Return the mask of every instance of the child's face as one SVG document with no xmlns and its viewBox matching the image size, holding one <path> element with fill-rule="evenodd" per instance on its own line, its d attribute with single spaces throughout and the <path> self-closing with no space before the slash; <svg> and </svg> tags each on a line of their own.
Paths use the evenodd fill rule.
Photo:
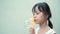
<svg viewBox="0 0 60 34">
<path fill-rule="evenodd" d="M 45 20 L 47 20 L 47 17 L 43 12 L 39 11 L 38 6 L 36 6 L 35 11 L 33 14 L 33 16 L 35 23 L 39 24 L 44 23 Z"/>
</svg>

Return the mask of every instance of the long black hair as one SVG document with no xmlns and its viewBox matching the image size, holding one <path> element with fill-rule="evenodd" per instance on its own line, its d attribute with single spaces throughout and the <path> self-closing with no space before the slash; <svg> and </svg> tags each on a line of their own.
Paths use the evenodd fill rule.
<svg viewBox="0 0 60 34">
<path fill-rule="evenodd" d="M 50 20 L 51 16 L 52 16 L 51 13 L 50 9 L 47 3 L 45 2 L 41 3 L 38 3 L 33 6 L 32 11 L 33 12 L 35 12 L 35 9 L 37 5 L 39 10 L 40 11 L 44 13 L 49 15 L 47 19 L 48 21 L 48 25 L 52 30 L 53 28 L 53 26 Z M 42 9 L 42 10 L 41 11 L 41 9 Z"/>
</svg>

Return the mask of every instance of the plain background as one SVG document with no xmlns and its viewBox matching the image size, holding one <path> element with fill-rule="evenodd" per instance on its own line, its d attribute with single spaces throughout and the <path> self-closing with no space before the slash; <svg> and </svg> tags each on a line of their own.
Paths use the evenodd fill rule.
<svg viewBox="0 0 60 34">
<path fill-rule="evenodd" d="M 25 20 L 31 17 L 32 15 L 32 10 L 31 10 L 34 4 L 38 3 L 39 2 L 45 2 L 49 4 L 52 14 L 52 16 L 51 20 L 54 26 L 54 30 L 55 30 L 57 34 L 60 34 L 60 0 L 0 0 L 0 34 L 28 34 L 29 31 L 28 30 L 25 26 Z"/>
</svg>

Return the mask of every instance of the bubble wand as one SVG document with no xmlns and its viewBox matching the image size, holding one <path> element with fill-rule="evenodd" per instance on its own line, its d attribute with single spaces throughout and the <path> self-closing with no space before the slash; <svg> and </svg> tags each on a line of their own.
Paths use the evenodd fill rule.
<svg viewBox="0 0 60 34">
<path fill-rule="evenodd" d="M 30 27 L 34 28 L 34 18 L 32 16 L 31 20 L 31 24 Z"/>
</svg>

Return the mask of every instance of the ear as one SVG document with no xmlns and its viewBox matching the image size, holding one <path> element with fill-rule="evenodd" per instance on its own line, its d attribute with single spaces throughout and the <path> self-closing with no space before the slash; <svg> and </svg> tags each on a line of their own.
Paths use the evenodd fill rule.
<svg viewBox="0 0 60 34">
<path fill-rule="evenodd" d="M 50 15 L 46 14 L 46 18 L 50 17 L 48 16 Z"/>
<path fill-rule="evenodd" d="M 47 19 L 49 16 L 47 13 L 46 15 Z"/>
</svg>

